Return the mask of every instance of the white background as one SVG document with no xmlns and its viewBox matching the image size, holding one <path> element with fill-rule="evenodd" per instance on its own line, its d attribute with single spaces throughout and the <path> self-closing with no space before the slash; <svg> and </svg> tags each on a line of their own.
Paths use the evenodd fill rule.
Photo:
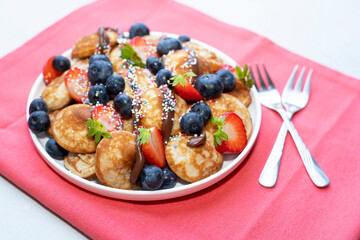
<svg viewBox="0 0 360 240">
<path fill-rule="evenodd" d="M 333 0 L 327 1 L 313 1 L 309 0 L 297 1 L 275 0 L 271 1 L 261 0 L 241 0 L 237 1 L 225 0 L 200 0 L 196 1 L 186 0 L 177 0 L 228 23 L 245 28 L 267 37 L 283 47 L 317 62 L 346 74 L 360 79 L 360 1 L 337 1 Z M 0 176 L 0 235 L 2 239 L 86 239 L 86 237 L 36 201 Z M 46 28 L 79 7 L 91 2 L 93 0 L 63 0 L 59 1 L 33 0 L 29 1 L 11 0 L 0 0 L 0 58 L 14 50 Z"/>
</svg>

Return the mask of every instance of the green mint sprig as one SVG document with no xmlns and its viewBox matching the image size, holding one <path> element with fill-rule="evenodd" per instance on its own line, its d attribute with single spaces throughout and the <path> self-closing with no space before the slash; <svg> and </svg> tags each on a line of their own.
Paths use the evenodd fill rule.
<svg viewBox="0 0 360 240">
<path fill-rule="evenodd" d="M 228 135 L 222 130 L 223 124 L 224 126 L 225 117 L 215 118 L 211 115 L 211 123 L 218 126 L 216 126 L 216 131 L 213 135 L 214 139 L 214 142 L 215 146 L 218 146 L 222 144 L 222 140 L 227 141 L 228 141 Z"/>
</svg>

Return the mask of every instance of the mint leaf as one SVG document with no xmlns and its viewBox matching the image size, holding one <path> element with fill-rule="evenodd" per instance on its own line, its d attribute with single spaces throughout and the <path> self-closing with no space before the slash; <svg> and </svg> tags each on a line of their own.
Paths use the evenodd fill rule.
<svg viewBox="0 0 360 240">
<path fill-rule="evenodd" d="M 93 119 L 89 118 L 86 123 L 86 125 L 89 129 L 87 135 L 85 136 L 94 136 L 96 144 L 101 140 L 101 136 L 105 137 L 106 138 L 110 138 L 112 137 L 110 133 L 106 131 L 106 129 L 101 123 L 101 122 L 95 119 Z"/>
<path fill-rule="evenodd" d="M 148 129 L 142 127 L 138 129 L 139 133 L 140 133 L 137 139 L 138 142 L 139 140 L 141 145 L 142 145 L 149 141 L 150 135 L 151 135 L 151 131 L 152 130 Z"/>
<path fill-rule="evenodd" d="M 172 80 L 173 80 L 172 86 L 175 86 L 179 84 L 180 83 L 183 87 L 185 84 L 185 78 L 188 76 L 198 76 L 194 73 L 192 72 L 188 72 L 183 75 L 177 75 L 169 79 Z"/>
<path fill-rule="evenodd" d="M 215 146 L 218 146 L 222 144 L 222 140 L 227 141 L 228 141 L 228 135 L 222 130 L 223 124 L 224 126 L 225 117 L 215 118 L 211 115 L 211 123 L 218 126 L 216 126 L 216 131 L 213 135 L 214 139 L 214 142 Z"/>
<path fill-rule="evenodd" d="M 251 79 L 251 75 L 248 67 L 246 63 L 243 69 L 242 69 L 238 66 L 235 67 L 235 70 L 238 77 L 241 83 L 243 84 L 249 89 L 254 85 L 254 81 L 255 80 Z"/>
<path fill-rule="evenodd" d="M 128 44 L 124 44 L 124 46 L 120 47 L 121 51 L 121 58 L 129 60 L 134 63 L 135 66 L 140 66 L 138 67 L 144 68 L 145 66 L 145 64 L 135 50 Z"/>
</svg>

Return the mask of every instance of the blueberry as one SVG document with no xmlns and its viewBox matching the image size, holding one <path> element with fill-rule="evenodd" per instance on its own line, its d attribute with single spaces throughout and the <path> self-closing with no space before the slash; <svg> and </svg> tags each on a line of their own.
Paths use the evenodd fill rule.
<svg viewBox="0 0 360 240">
<path fill-rule="evenodd" d="M 131 117 L 132 115 L 132 100 L 128 95 L 124 94 L 118 94 L 114 99 L 114 105 L 115 109 L 119 112 L 122 117 L 127 118 Z"/>
<path fill-rule="evenodd" d="M 91 87 L 88 93 L 88 98 L 90 102 L 91 103 L 95 105 L 95 104 L 99 103 L 105 105 L 106 105 L 109 100 L 109 94 L 108 94 L 105 86 L 101 85 L 96 85 Z"/>
<path fill-rule="evenodd" d="M 70 63 L 69 59 L 61 55 L 59 55 L 54 57 L 52 64 L 55 69 L 60 72 L 64 72 L 69 69 L 70 69 Z"/>
<path fill-rule="evenodd" d="M 157 46 L 157 52 L 159 55 L 160 56 L 165 55 L 169 53 L 169 51 L 174 50 L 178 50 L 182 49 L 182 47 L 181 43 L 178 39 L 172 38 L 167 38 L 160 41 Z"/>
<path fill-rule="evenodd" d="M 106 62 L 111 63 L 110 59 L 105 55 L 101 54 L 95 54 L 91 56 L 89 60 L 89 64 L 90 66 L 93 62 L 101 60 Z"/>
<path fill-rule="evenodd" d="M 156 80 L 157 87 L 161 87 L 160 86 L 165 84 L 169 86 L 169 87 L 173 87 L 172 86 L 170 78 L 172 77 L 172 72 L 170 70 L 166 69 L 162 69 L 158 71 L 156 75 Z"/>
<path fill-rule="evenodd" d="M 162 189 L 166 189 L 173 188 L 175 186 L 177 179 L 177 178 L 176 174 L 167 166 L 166 167 L 162 169 L 164 177 L 164 179 L 163 183 L 161 187 Z"/>
<path fill-rule="evenodd" d="M 49 128 L 50 124 L 50 119 L 46 112 L 42 111 L 36 111 L 32 113 L 31 114 L 28 120 L 28 127 L 33 131 L 31 132 L 38 133 L 44 132 Z"/>
<path fill-rule="evenodd" d="M 149 35 L 150 32 L 148 27 L 143 23 L 134 23 L 130 28 L 129 32 L 129 36 L 130 38 L 134 38 L 135 36 L 139 36 L 141 37 L 147 35 Z"/>
<path fill-rule="evenodd" d="M 95 61 L 89 66 L 88 73 L 88 77 L 92 85 L 99 84 L 106 84 L 106 81 L 109 77 L 113 75 L 113 67 L 111 63 L 105 61 L 99 60 L 101 61 Z"/>
<path fill-rule="evenodd" d="M 143 188 L 143 189 L 148 190 L 154 190 L 158 189 L 162 186 L 164 179 L 163 171 L 158 167 L 154 165 L 148 165 L 143 168 L 141 173 L 140 174 L 140 181 Z"/>
<path fill-rule="evenodd" d="M 182 35 L 177 38 L 182 42 L 186 42 L 190 41 L 190 38 L 186 35 Z"/>
<path fill-rule="evenodd" d="M 223 91 L 224 87 L 224 85 L 221 80 L 219 76 L 214 74 L 203 74 L 205 75 L 200 75 L 197 79 L 195 83 L 195 87 L 202 97 L 209 99 L 213 99 L 219 97 Z"/>
<path fill-rule="evenodd" d="M 36 111 L 42 111 L 47 112 L 48 110 L 46 102 L 42 99 L 34 99 L 31 103 L 29 109 L 29 114 L 30 114 Z"/>
<path fill-rule="evenodd" d="M 122 76 L 116 74 L 109 77 L 106 82 L 106 88 L 109 95 L 113 98 L 121 92 L 123 92 L 125 88 L 125 81 Z"/>
<path fill-rule="evenodd" d="M 147 68 L 149 69 L 152 74 L 156 75 L 158 71 L 164 68 L 164 66 L 162 62 L 158 57 L 154 56 L 149 56 L 151 57 L 147 58 L 146 63 Z"/>
<path fill-rule="evenodd" d="M 201 116 L 204 122 L 204 126 L 207 122 L 211 117 L 211 113 L 212 113 L 210 108 L 206 103 L 202 102 L 195 104 L 191 109 L 190 111 L 193 112 L 199 113 Z"/>
<path fill-rule="evenodd" d="M 193 112 L 189 112 L 181 117 L 180 124 L 181 127 L 184 133 L 185 133 L 188 135 L 200 134 L 204 126 L 204 122 L 202 117 L 199 113 Z"/>
<path fill-rule="evenodd" d="M 60 160 L 64 158 L 68 152 L 68 151 L 63 148 L 56 142 L 54 138 L 50 138 L 47 142 L 45 146 L 45 149 L 46 151 L 52 158 Z"/>
<path fill-rule="evenodd" d="M 235 87 L 235 78 L 232 72 L 228 70 L 224 69 L 218 70 L 215 74 L 219 76 L 222 82 L 223 82 L 224 88 L 223 92 L 228 92 L 232 91 Z"/>
</svg>

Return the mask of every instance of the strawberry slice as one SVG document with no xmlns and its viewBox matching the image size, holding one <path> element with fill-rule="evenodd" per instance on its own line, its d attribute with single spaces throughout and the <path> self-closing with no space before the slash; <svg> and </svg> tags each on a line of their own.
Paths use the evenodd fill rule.
<svg viewBox="0 0 360 240">
<path fill-rule="evenodd" d="M 223 154 L 232 154 L 239 153 L 243 151 L 247 144 L 247 139 L 246 132 L 244 124 L 242 120 L 238 115 L 234 113 L 228 112 L 223 115 L 219 118 L 214 119 L 212 116 L 211 122 L 217 125 L 217 131 L 213 134 L 214 138 L 215 146 L 217 151 Z"/>
<path fill-rule="evenodd" d="M 138 54 L 140 58 L 141 58 L 143 62 L 146 62 L 146 59 L 151 56 L 157 56 L 158 58 L 156 45 L 148 41 L 147 41 L 139 36 L 137 36 L 132 39 L 131 40 L 129 43 L 132 47 Z"/>
<path fill-rule="evenodd" d="M 140 128 L 138 129 L 140 133 L 138 139 L 142 145 L 142 151 L 145 157 L 146 162 L 149 164 L 154 165 L 160 168 L 164 168 L 166 166 L 166 162 L 164 146 L 163 139 L 161 132 L 157 127 L 153 127 L 149 129 L 144 128 Z"/>
<path fill-rule="evenodd" d="M 49 58 L 43 67 L 43 73 L 44 81 L 46 85 L 50 84 L 54 79 L 62 75 L 63 73 L 56 70 L 53 66 L 53 60 L 55 57 L 56 56 L 51 56 L 53 57 Z"/>
<path fill-rule="evenodd" d="M 192 72 L 188 72 L 183 75 L 176 75 L 169 80 L 173 80 L 172 84 L 177 94 L 181 96 L 184 99 L 190 101 L 197 101 L 202 99 L 202 97 L 198 91 L 195 88 L 186 78 L 189 77 L 194 77 L 197 75 Z"/>
<path fill-rule="evenodd" d="M 99 121 L 105 127 L 106 131 L 110 132 L 118 130 L 120 130 L 122 125 L 122 119 L 120 115 L 115 109 L 112 105 L 99 105 L 94 108 L 91 112 L 92 119 L 95 119 Z"/>
<path fill-rule="evenodd" d="M 219 70 L 223 69 L 228 70 L 234 73 L 235 73 L 235 68 L 230 65 L 226 64 L 222 65 L 218 70 Z"/>
<path fill-rule="evenodd" d="M 82 69 L 76 68 L 76 67 L 71 69 L 66 73 L 65 78 L 65 84 L 71 97 L 75 99 L 78 103 L 83 103 L 87 100 L 88 96 L 88 92 L 90 89 L 91 85 L 87 75 L 87 71 Z"/>
</svg>

